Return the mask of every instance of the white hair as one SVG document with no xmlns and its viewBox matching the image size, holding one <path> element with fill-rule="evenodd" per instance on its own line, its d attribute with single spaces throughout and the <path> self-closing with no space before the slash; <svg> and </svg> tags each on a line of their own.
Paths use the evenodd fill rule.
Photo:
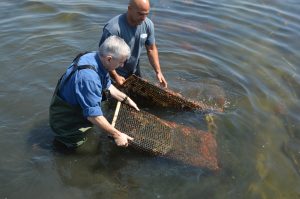
<svg viewBox="0 0 300 199">
<path fill-rule="evenodd" d="M 108 37 L 102 44 L 99 48 L 99 55 L 102 57 L 110 55 L 111 56 L 115 59 L 119 59 L 124 58 L 129 59 L 129 58 L 131 54 L 129 46 L 126 43 L 123 39 L 117 36 L 113 35 L 113 36 Z"/>
</svg>

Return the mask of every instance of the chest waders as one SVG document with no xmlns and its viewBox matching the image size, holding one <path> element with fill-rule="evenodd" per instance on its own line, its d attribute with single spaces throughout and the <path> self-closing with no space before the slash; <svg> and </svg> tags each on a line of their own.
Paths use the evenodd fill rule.
<svg viewBox="0 0 300 199">
<path fill-rule="evenodd" d="M 79 54 L 74 60 L 73 63 L 74 63 L 72 72 L 66 77 L 64 82 L 62 82 L 62 78 L 64 75 L 60 78 L 56 86 L 53 96 L 51 100 L 49 111 L 49 119 L 50 125 L 52 129 L 55 133 L 55 139 L 70 148 L 74 147 L 78 147 L 86 141 L 86 134 L 88 130 L 92 128 L 92 123 L 87 120 L 87 119 L 83 117 L 82 108 L 79 106 L 74 106 L 69 104 L 62 99 L 59 95 L 59 91 L 63 84 L 65 84 L 77 70 L 87 69 L 91 69 L 97 72 L 93 66 L 87 65 L 82 65 L 78 66 L 77 63 L 79 59 L 83 54 Z"/>
</svg>

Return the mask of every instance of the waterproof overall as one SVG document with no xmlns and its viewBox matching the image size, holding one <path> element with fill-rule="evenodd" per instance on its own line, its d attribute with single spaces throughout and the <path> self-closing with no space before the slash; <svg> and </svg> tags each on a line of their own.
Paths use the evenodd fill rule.
<svg viewBox="0 0 300 199">
<path fill-rule="evenodd" d="M 62 82 L 63 75 L 59 80 L 56 86 L 51 102 L 49 110 L 49 119 L 50 125 L 52 129 L 55 133 L 55 139 L 70 148 L 77 147 L 82 144 L 86 141 L 86 134 L 88 130 L 92 128 L 92 123 L 87 120 L 87 119 L 83 117 L 82 109 L 79 105 L 77 106 L 71 105 L 64 101 L 59 95 L 59 91 L 63 84 L 65 84 L 77 70 L 87 69 L 91 69 L 97 72 L 93 66 L 87 65 L 82 65 L 78 66 L 77 64 L 79 59 L 82 55 L 87 53 L 82 53 L 77 56 L 73 61 L 73 69 L 69 76 L 64 79 L 66 80 Z"/>
</svg>

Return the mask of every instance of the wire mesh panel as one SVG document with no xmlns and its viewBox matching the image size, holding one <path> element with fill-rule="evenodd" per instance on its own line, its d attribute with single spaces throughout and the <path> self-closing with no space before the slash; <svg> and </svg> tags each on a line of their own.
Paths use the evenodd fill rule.
<svg viewBox="0 0 300 199">
<path fill-rule="evenodd" d="M 182 110 L 199 110 L 205 112 L 223 112 L 223 109 L 221 108 L 210 106 L 200 102 L 193 101 L 184 97 L 179 94 L 172 91 L 168 89 L 164 89 L 153 84 L 141 78 L 134 75 L 132 75 L 126 79 L 125 83 L 119 88 L 126 93 L 133 99 L 140 104 L 144 103 L 161 107 Z"/>
<path fill-rule="evenodd" d="M 171 122 L 163 120 L 145 111 L 137 111 L 131 107 L 123 103 L 121 107 L 116 109 L 113 124 L 116 128 L 134 138 L 134 140 L 130 141 L 130 145 L 138 150 L 161 156 L 182 162 L 194 166 L 205 168 L 212 170 L 218 170 L 217 149 L 217 145 L 214 134 Z"/>
</svg>

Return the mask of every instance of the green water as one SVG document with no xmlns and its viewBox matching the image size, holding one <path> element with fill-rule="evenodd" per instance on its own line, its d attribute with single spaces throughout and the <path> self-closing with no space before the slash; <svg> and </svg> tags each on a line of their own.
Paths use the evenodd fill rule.
<svg viewBox="0 0 300 199">
<path fill-rule="evenodd" d="M 168 82 L 169 88 L 189 98 L 215 104 L 220 97 L 225 99 L 226 108 L 224 113 L 214 115 L 216 126 L 216 136 L 218 144 L 218 154 L 221 168 L 219 172 L 213 173 L 161 158 L 148 156 L 129 149 L 119 149 L 97 128 L 89 137 L 88 144 L 75 153 L 63 152 L 52 144 L 53 137 L 48 124 L 48 107 L 56 82 L 77 53 L 88 50 L 96 50 L 104 23 L 112 17 L 126 11 L 128 1 L 103 1 L 99 0 L 77 1 L 72 0 L 62 1 L 51 0 L 39 1 L 9 1 L 5 0 L 0 3 L 0 47 L 1 70 L 0 75 L 0 198 L 14 199 L 19 198 L 62 198 L 66 199 L 97 198 L 170 198 L 174 199 L 193 198 L 295 199 L 300 197 L 300 115 L 300 74 L 299 70 L 300 34 L 300 3 L 295 0 L 282 1 L 276 0 L 259 0 L 251 1 L 221 0 L 215 1 L 185 0 L 179 1 L 151 0 L 152 9 L 149 17 L 154 21 L 162 69 Z M 155 81 L 155 77 L 144 51 L 142 58 L 142 68 L 144 77 L 151 81 Z M 191 113 L 190 118 L 185 117 L 183 121 L 197 128 L 203 128 L 203 121 Z M 172 115 L 169 119 L 181 120 L 181 114 Z"/>
</svg>

